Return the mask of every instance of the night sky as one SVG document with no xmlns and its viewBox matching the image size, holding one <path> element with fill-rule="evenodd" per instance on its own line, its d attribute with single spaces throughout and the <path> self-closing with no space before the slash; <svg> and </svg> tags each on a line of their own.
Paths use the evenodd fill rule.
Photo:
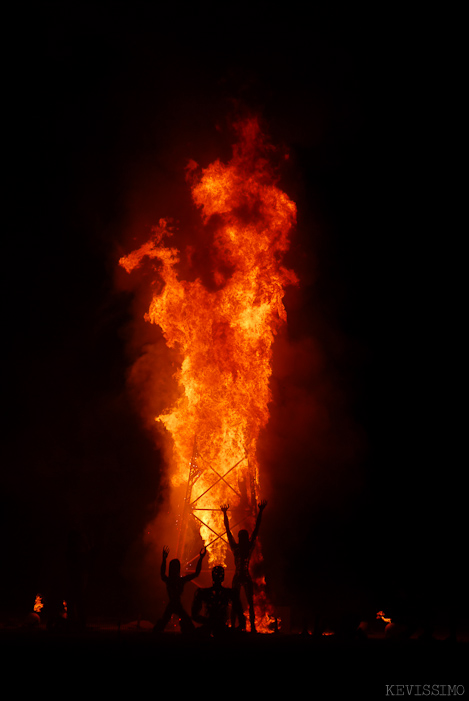
<svg viewBox="0 0 469 701">
<path fill-rule="evenodd" d="M 439 44 L 422 37 L 420 22 L 395 17 L 347 15 L 328 20 L 296 12 L 284 17 L 240 8 L 232 13 L 162 13 L 151 3 L 115 4 L 41 3 L 41 11 L 11 18 L 4 139 L 7 217 L 2 235 L 4 380 L 1 503 L 3 580 L 2 611 L 28 611 L 37 591 L 60 588 L 63 554 L 70 528 L 84 532 L 90 545 L 90 611 L 112 613 L 118 601 L 131 614 L 152 615 L 151 591 L 160 554 L 153 561 L 140 537 L 161 503 L 162 459 L 151 434 L 144 425 L 126 379 L 141 343 L 151 343 L 159 335 L 155 328 L 133 335 L 135 311 L 146 311 L 117 265 L 118 258 L 143 242 L 159 217 L 191 218 L 184 168 L 190 158 L 205 166 L 217 158 L 230 158 L 230 119 L 238 114 L 259 113 L 274 144 L 290 151 L 278 183 L 298 205 L 298 223 L 286 261 L 298 274 L 301 286 L 286 293 L 288 328 L 279 338 L 274 359 L 272 421 L 259 447 L 269 478 L 269 504 L 263 526 L 263 547 L 272 590 L 279 603 L 307 611 L 320 609 L 326 591 L 372 616 L 402 584 L 419 600 L 436 600 L 444 610 L 449 595 L 460 602 L 464 507 L 462 456 L 456 446 L 462 423 L 454 400 L 458 328 L 452 301 L 457 295 L 449 243 L 451 225 L 441 165 L 449 132 L 445 116 L 451 90 L 439 64 Z"/>
</svg>

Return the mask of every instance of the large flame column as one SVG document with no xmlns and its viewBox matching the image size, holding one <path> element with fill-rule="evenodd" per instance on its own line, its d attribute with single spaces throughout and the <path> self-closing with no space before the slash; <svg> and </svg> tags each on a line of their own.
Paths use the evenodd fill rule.
<svg viewBox="0 0 469 701">
<path fill-rule="evenodd" d="M 157 273 L 165 283 L 160 293 L 154 295 L 145 319 L 160 326 L 168 346 L 179 349 L 183 361 L 175 374 L 180 393 L 175 403 L 155 419 L 172 441 L 172 463 L 168 467 L 172 485 L 177 487 L 187 483 L 191 474 L 190 497 L 192 514 L 199 515 L 200 536 L 209 549 L 209 559 L 212 564 L 226 562 L 227 548 L 220 505 L 228 502 L 232 510 L 254 512 L 259 477 L 256 449 L 259 432 L 267 423 L 269 414 L 272 344 L 279 326 L 287 320 L 283 300 L 285 286 L 297 282 L 296 274 L 282 266 L 281 261 L 289 246 L 289 234 L 296 218 L 296 205 L 277 186 L 266 156 L 270 148 L 266 144 L 256 119 L 251 119 L 237 125 L 239 140 L 233 149 L 233 158 L 226 164 L 216 161 L 193 177 L 192 197 L 200 212 L 203 224 L 209 224 L 214 232 L 212 252 L 214 285 L 209 289 L 198 279 L 191 281 L 179 280 L 176 269 L 180 251 L 165 245 L 164 241 L 172 233 L 166 221 L 162 219 L 148 242 L 119 262 L 129 272 L 138 267 L 145 256 L 158 260 Z"/>
</svg>

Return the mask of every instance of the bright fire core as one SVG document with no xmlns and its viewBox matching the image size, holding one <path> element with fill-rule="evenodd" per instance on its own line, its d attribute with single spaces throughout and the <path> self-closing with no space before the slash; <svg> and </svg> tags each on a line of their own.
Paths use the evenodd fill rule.
<svg viewBox="0 0 469 701">
<path fill-rule="evenodd" d="M 177 269 L 181 252 L 164 244 L 172 233 L 167 221 L 161 220 L 147 243 L 119 261 L 128 273 L 138 267 L 145 256 L 155 260 L 155 277 L 164 282 L 161 291 L 153 296 L 146 319 L 160 326 L 168 346 L 180 351 L 182 362 L 175 375 L 179 390 L 175 403 L 155 419 L 172 443 L 172 459 L 168 469 L 171 483 L 175 489 L 188 484 L 190 469 L 192 476 L 190 505 L 211 564 L 225 564 L 228 553 L 220 504 L 230 503 L 230 522 L 234 529 L 238 521 L 251 530 L 260 486 L 256 447 L 259 434 L 269 419 L 271 361 L 274 336 L 286 317 L 283 299 L 285 286 L 298 283 L 295 274 L 281 264 L 289 245 L 289 235 L 296 219 L 296 205 L 278 188 L 266 155 L 273 148 L 266 144 L 256 118 L 237 124 L 238 142 L 233 148 L 232 159 L 226 164 L 217 160 L 192 179 L 192 195 L 205 227 L 210 221 L 210 230 L 214 232 L 211 252 L 213 283 L 210 290 L 198 279 L 191 281 L 179 280 Z M 252 514 L 246 521 L 243 512 Z"/>
</svg>

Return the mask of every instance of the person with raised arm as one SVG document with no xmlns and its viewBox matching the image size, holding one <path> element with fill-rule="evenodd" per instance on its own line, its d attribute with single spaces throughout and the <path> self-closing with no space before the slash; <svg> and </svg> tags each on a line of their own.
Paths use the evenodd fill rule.
<svg viewBox="0 0 469 701">
<path fill-rule="evenodd" d="M 186 612 L 181 602 L 181 597 L 186 583 L 194 579 L 200 575 L 202 565 L 202 561 L 206 553 L 206 549 L 204 546 L 200 551 L 195 571 L 183 576 L 180 575 L 180 562 L 177 558 L 170 561 L 168 571 L 168 575 L 166 575 L 166 563 L 169 552 L 169 548 L 166 545 L 163 549 L 161 568 L 160 572 L 162 581 L 165 582 L 168 595 L 169 601 L 162 616 L 154 626 L 154 632 L 163 632 L 174 613 L 178 616 L 180 627 L 182 633 L 190 632 L 194 630 L 194 626 L 190 616 Z"/>
<path fill-rule="evenodd" d="M 235 572 L 232 582 L 232 587 L 239 595 L 241 587 L 243 586 L 248 603 L 251 632 L 256 632 L 255 623 L 255 616 L 253 596 L 254 591 L 253 582 L 250 574 L 249 567 L 250 560 L 258 534 L 261 522 L 262 514 L 268 502 L 264 500 L 258 504 L 258 513 L 254 529 L 250 538 L 248 531 L 243 529 L 238 532 L 238 541 L 237 543 L 230 530 L 227 512 L 229 508 L 228 503 L 220 507 L 224 517 L 224 523 L 229 544 L 235 560 Z M 232 627 L 235 623 L 235 611 L 232 611 Z"/>
</svg>

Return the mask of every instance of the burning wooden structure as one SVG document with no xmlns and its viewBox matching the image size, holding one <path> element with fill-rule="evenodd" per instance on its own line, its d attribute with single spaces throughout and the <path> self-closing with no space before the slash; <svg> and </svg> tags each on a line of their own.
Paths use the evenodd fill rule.
<svg viewBox="0 0 469 701">
<path fill-rule="evenodd" d="M 178 555 L 184 567 L 199 552 L 201 541 L 207 547 L 209 565 L 227 565 L 230 557 L 220 504 L 229 503 L 232 527 L 242 523 L 244 528 L 253 528 L 260 490 L 259 468 L 256 450 L 259 433 L 269 420 L 271 361 L 274 336 L 286 319 L 283 297 L 285 286 L 297 283 L 296 274 L 282 265 L 282 259 L 289 246 L 289 235 L 296 218 L 296 204 L 276 185 L 276 177 L 268 157 L 274 150 L 262 133 L 257 119 L 249 119 L 236 125 L 238 141 L 234 146 L 232 159 L 226 164 L 218 160 L 202 170 L 192 162 L 188 172 L 193 200 L 200 213 L 202 224 L 213 236 L 210 248 L 201 253 L 210 263 L 211 285 L 204 284 L 200 277 L 189 281 L 179 279 L 180 251 L 164 244 L 175 233 L 169 221 L 161 219 L 148 242 L 119 261 L 128 273 L 139 267 L 144 257 L 155 262 L 156 291 L 145 319 L 160 326 L 168 346 L 180 351 L 181 363 L 174 376 L 178 386 L 178 395 L 164 413 L 154 417 L 170 443 L 168 472 L 173 489 L 186 489 L 183 505 L 176 517 L 178 528 Z M 258 608 L 266 598 L 261 577 L 258 581 Z M 189 260 L 194 252 L 193 247 L 187 247 L 185 253 Z M 194 523 L 199 543 L 194 542 Z M 262 559 L 259 548 L 254 558 Z"/>
</svg>

